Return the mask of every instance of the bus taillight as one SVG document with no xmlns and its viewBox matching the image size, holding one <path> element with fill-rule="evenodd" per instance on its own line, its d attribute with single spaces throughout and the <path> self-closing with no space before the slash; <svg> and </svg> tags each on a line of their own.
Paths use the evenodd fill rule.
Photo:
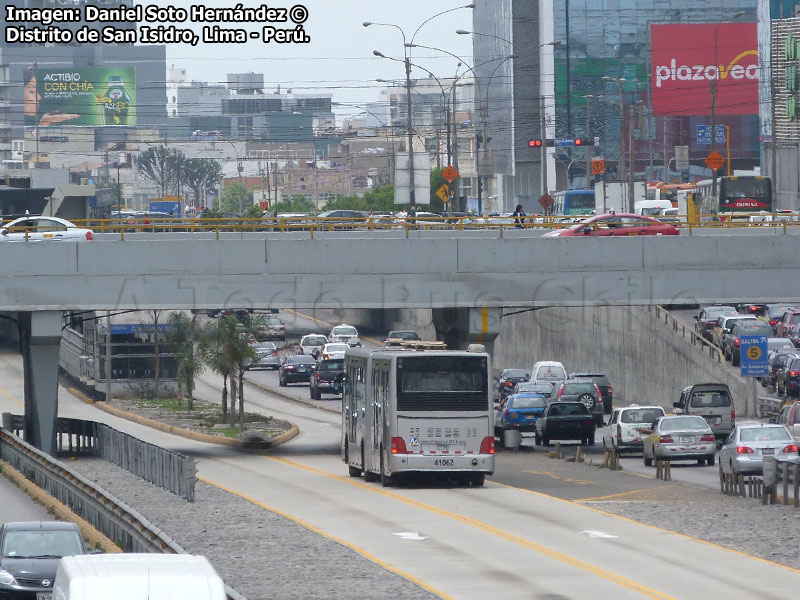
<svg viewBox="0 0 800 600">
<path fill-rule="evenodd" d="M 495 438 L 492 436 L 486 436 L 482 441 L 480 448 L 480 454 L 495 454 Z"/>
<path fill-rule="evenodd" d="M 399 437 L 391 437 L 391 454 L 407 454 L 406 446 L 403 438 Z"/>
</svg>

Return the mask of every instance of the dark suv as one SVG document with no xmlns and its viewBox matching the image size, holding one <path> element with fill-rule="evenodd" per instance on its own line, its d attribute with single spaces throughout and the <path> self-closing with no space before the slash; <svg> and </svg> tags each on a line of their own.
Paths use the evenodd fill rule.
<svg viewBox="0 0 800 600">
<path fill-rule="evenodd" d="M 323 393 L 328 393 L 335 394 L 334 387 L 337 377 L 343 373 L 344 369 L 344 359 L 323 359 L 318 361 L 316 369 L 310 380 L 310 397 L 316 400 L 320 400 Z"/>
<path fill-rule="evenodd" d="M 85 554 L 86 550 L 83 538 L 78 527 L 74 523 L 57 521 L 36 521 L 34 522 L 7 522 L 0 529 L 0 598 L 33 600 L 37 598 L 51 597 L 59 560 L 63 556 Z"/>
<path fill-rule="evenodd" d="M 776 385 L 778 395 L 786 395 L 792 397 L 800 397 L 800 358 L 793 358 L 785 363 L 781 368 L 777 370 L 776 377 Z"/>
<path fill-rule="evenodd" d="M 583 403 L 591 414 L 594 420 L 596 425 L 601 426 L 604 424 L 604 416 L 603 401 L 598 387 L 593 381 L 585 379 L 576 379 L 562 382 L 556 392 L 556 401 L 561 402 L 570 401 Z"/>
<path fill-rule="evenodd" d="M 607 376 L 605 373 L 593 372 L 591 373 L 571 373 L 569 376 L 570 379 L 590 379 L 597 385 L 603 402 L 603 407 L 605 415 L 610 415 L 612 412 L 613 396 L 613 389 Z"/>
</svg>

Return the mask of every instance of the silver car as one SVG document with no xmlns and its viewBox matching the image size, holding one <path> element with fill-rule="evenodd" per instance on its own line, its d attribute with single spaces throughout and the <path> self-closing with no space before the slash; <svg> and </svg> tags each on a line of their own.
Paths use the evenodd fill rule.
<svg viewBox="0 0 800 600">
<path fill-rule="evenodd" d="M 515 385 L 512 394 L 527 393 L 542 394 L 547 400 L 549 402 L 553 393 L 553 383 L 541 382 L 536 383 L 528 382 L 520 382 Z"/>
<path fill-rule="evenodd" d="M 264 369 L 278 369 L 280 365 L 279 355 L 277 347 L 273 342 L 252 342 L 251 345 L 255 353 L 252 363 L 247 367 L 249 370 Z"/>
<path fill-rule="evenodd" d="M 798 448 L 790 432 L 784 425 L 774 424 L 750 424 L 746 425 L 737 425 L 734 430 L 726 440 L 719 453 L 719 469 L 722 474 L 762 474 L 763 468 L 763 457 L 768 455 L 783 459 L 798 455 Z"/>
<path fill-rule="evenodd" d="M 654 424 L 651 432 L 644 438 L 643 447 L 643 458 L 645 467 L 652 465 L 654 460 L 696 460 L 701 466 L 704 462 L 709 466 L 713 466 L 715 460 L 716 440 L 711 428 L 703 417 L 690 415 L 660 417 Z"/>
</svg>

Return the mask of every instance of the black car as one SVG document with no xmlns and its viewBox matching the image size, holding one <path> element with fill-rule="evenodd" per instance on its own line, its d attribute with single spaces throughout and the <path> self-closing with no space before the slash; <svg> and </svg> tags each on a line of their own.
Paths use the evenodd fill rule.
<svg viewBox="0 0 800 600">
<path fill-rule="evenodd" d="M 516 384 L 529 381 L 530 377 L 530 370 L 526 369 L 504 369 L 498 376 L 497 381 L 495 397 L 497 401 L 502 401 L 508 396 L 514 393 L 514 389 Z"/>
<path fill-rule="evenodd" d="M 593 381 L 598 387 L 603 404 L 604 415 L 610 415 L 612 412 L 613 396 L 613 388 L 610 383 L 608 376 L 604 373 L 598 372 L 592 372 L 590 373 L 571 373 L 569 376 L 570 379 L 588 379 Z"/>
<path fill-rule="evenodd" d="M 582 445 L 594 445 L 596 428 L 595 421 L 590 412 L 582 402 L 551 402 L 546 407 L 536 423 L 535 436 L 535 445 L 549 445 L 551 440 L 580 440 Z"/>
<path fill-rule="evenodd" d="M 0 529 L 0 598 L 33 600 L 44 597 L 50 597 L 60 557 L 85 554 L 86 550 L 83 538 L 75 523 L 58 521 L 35 521 L 33 522 L 7 522 Z"/>
<path fill-rule="evenodd" d="M 742 321 L 737 321 L 731 331 L 730 340 L 732 343 L 727 345 L 727 350 L 726 359 L 730 358 L 732 366 L 740 366 L 740 339 L 744 336 L 764 336 L 768 338 L 773 336 L 772 328 L 768 323 L 758 320 L 744 320 Z"/>
<path fill-rule="evenodd" d="M 344 359 L 323 359 L 318 361 L 315 372 L 310 379 L 310 397 L 316 400 L 320 400 L 323 393 L 328 393 L 332 394 L 337 393 L 334 389 L 337 377 L 341 375 L 344 371 Z"/>
<path fill-rule="evenodd" d="M 284 387 L 291 383 L 308 383 L 315 370 L 316 366 L 315 360 L 310 356 L 304 355 L 294 355 L 286 357 L 279 368 L 279 385 Z"/>
</svg>

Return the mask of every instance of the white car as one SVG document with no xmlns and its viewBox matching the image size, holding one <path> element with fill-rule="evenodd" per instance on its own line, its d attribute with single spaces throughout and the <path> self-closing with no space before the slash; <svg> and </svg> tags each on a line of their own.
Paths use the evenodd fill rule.
<svg viewBox="0 0 800 600">
<path fill-rule="evenodd" d="M 63 218 L 44 216 L 26 216 L 14 220 L 0 228 L 0 241 L 91 241 L 93 237 L 93 230 L 81 228 Z"/>
<path fill-rule="evenodd" d="M 301 340 L 300 345 L 302 354 L 309 355 L 316 358 L 321 350 L 329 342 L 326 336 L 319 334 L 307 334 Z"/>
<path fill-rule="evenodd" d="M 666 416 L 663 407 L 653 405 L 649 406 L 641 406 L 633 404 L 627 407 L 618 408 L 614 410 L 608 425 L 603 435 L 603 445 L 605 451 L 613 451 L 618 454 L 624 451 L 642 451 L 644 439 L 646 434 L 641 430 L 649 430 L 659 417 Z"/>
<path fill-rule="evenodd" d="M 344 324 L 333 327 L 328 338 L 330 342 L 341 342 L 346 344 L 351 347 L 361 346 L 358 332 L 355 327 Z"/>
<path fill-rule="evenodd" d="M 561 362 L 551 361 L 539 361 L 534 364 L 531 370 L 531 376 L 528 382 L 535 383 L 540 383 L 544 382 L 552 384 L 556 390 L 559 384 L 567 380 L 567 375 L 564 367 Z"/>
<path fill-rule="evenodd" d="M 319 355 L 321 359 L 343 359 L 348 348 L 349 348 L 348 344 L 341 342 L 332 342 L 324 345 Z"/>
</svg>

